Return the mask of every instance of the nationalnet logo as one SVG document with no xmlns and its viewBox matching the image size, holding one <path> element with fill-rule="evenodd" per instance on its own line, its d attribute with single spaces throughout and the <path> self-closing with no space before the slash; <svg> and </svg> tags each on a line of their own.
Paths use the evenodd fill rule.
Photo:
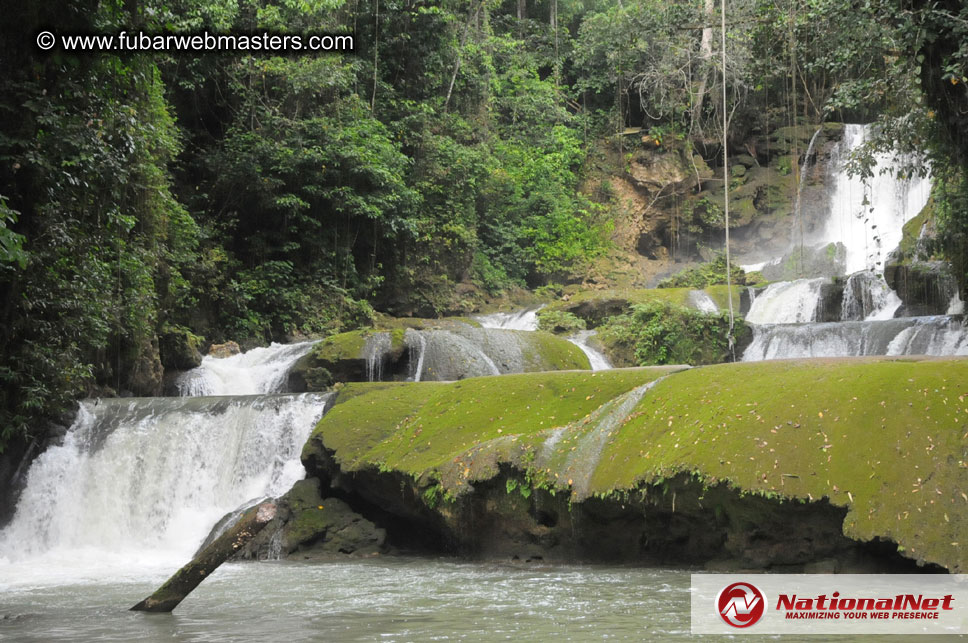
<svg viewBox="0 0 968 643">
<path fill-rule="evenodd" d="M 723 620 L 728 624 L 737 628 L 743 628 L 751 626 L 758 622 L 764 613 L 765 598 L 758 588 L 751 584 L 743 582 L 738 582 L 725 587 L 717 598 L 716 605 Z"/>
<path fill-rule="evenodd" d="M 693 574 L 692 579 L 692 633 L 699 634 L 736 632 L 737 628 L 764 634 L 968 634 L 968 575 L 806 575 L 760 574 L 745 577 L 717 574 Z"/>
</svg>

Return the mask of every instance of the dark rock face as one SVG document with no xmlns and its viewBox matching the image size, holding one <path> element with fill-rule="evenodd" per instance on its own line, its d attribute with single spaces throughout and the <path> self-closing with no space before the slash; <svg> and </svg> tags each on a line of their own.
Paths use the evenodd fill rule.
<svg viewBox="0 0 968 643">
<path fill-rule="evenodd" d="M 902 317 L 945 314 L 952 298 L 958 291 L 957 282 L 946 263 L 940 262 L 898 262 L 896 254 L 891 254 L 885 269 L 885 278 L 889 286 L 896 291 L 903 304 L 895 316 Z"/>
<path fill-rule="evenodd" d="M 121 395 L 131 395 L 143 397 L 161 395 L 163 391 L 163 380 L 164 370 L 161 360 L 158 341 L 156 337 L 144 338 L 139 343 L 136 354 L 131 361 L 127 363 L 122 374 L 122 381 L 127 390 Z"/>
<path fill-rule="evenodd" d="M 822 284 L 820 292 L 820 298 L 816 318 L 817 322 L 828 322 L 841 321 L 844 291 L 844 285 L 842 280 L 838 279 L 831 282 Z"/>
<path fill-rule="evenodd" d="M 160 358 L 165 369 L 180 370 L 188 370 L 201 366 L 202 356 L 199 350 L 200 338 L 184 329 L 174 329 L 160 335 L 159 340 Z"/>
<path fill-rule="evenodd" d="M 291 557 L 311 558 L 344 555 L 364 556 L 377 555 L 386 551 L 386 530 L 379 528 L 355 511 L 344 501 L 334 497 L 322 497 L 318 479 L 310 478 L 296 483 L 277 503 L 276 517 L 263 530 L 235 555 L 235 559 L 269 559 Z"/>
<path fill-rule="evenodd" d="M 501 473 L 451 502 L 426 503 L 432 481 L 415 481 L 397 473 L 368 470 L 342 472 L 332 458 L 310 459 L 311 469 L 357 507 L 378 508 L 384 522 L 393 525 L 388 532 L 392 542 L 421 541 L 433 550 L 475 558 L 665 565 L 673 564 L 704 565 L 714 569 L 749 568 L 797 571 L 816 570 L 818 563 L 831 570 L 909 570 L 915 565 L 894 553 L 874 550 L 843 535 L 842 526 L 846 510 L 823 501 L 799 503 L 742 494 L 722 483 L 708 487 L 684 473 L 660 485 L 646 485 L 634 491 L 605 498 L 590 498 L 578 503 L 544 489 L 522 494 L 525 485 L 515 470 L 502 465 Z"/>
</svg>

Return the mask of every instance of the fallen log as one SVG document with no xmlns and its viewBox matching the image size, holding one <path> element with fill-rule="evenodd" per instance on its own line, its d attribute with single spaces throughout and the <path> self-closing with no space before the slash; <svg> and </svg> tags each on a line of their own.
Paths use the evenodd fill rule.
<svg viewBox="0 0 968 643">
<path fill-rule="evenodd" d="M 131 611 L 170 612 L 209 575 L 221 564 L 256 535 L 276 516 L 276 505 L 271 502 L 265 502 L 246 511 L 240 519 L 178 571 L 150 596 L 131 608 Z"/>
</svg>

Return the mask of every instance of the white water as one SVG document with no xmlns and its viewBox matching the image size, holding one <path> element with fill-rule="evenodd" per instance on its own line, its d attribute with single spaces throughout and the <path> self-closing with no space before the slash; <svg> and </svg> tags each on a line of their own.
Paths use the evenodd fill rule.
<svg viewBox="0 0 968 643">
<path fill-rule="evenodd" d="M 179 376 L 176 385 L 182 396 L 249 395 L 284 391 L 288 371 L 299 358 L 309 352 L 315 342 L 302 342 L 293 344 L 272 344 L 268 347 L 254 349 L 226 358 L 204 357 L 201 365 Z"/>
<path fill-rule="evenodd" d="M 306 474 L 299 459 L 303 445 L 324 410 L 327 395 L 303 394 L 224 397 L 136 398 L 82 401 L 76 420 L 61 445 L 49 448 L 32 464 L 12 522 L 0 533 L 0 576 L 8 583 L 64 583 L 142 574 L 157 569 L 175 570 L 189 559 L 217 520 L 250 498 L 281 495 Z"/>
<path fill-rule="evenodd" d="M 391 349 L 392 345 L 390 333 L 377 333 L 368 337 L 365 343 L 362 356 L 366 363 L 366 376 L 368 382 L 382 381 L 384 363 L 387 355 Z"/>
<path fill-rule="evenodd" d="M 900 179 L 891 172 L 880 172 L 894 165 L 893 153 L 881 153 L 875 156 L 877 164 L 873 169 L 874 176 L 867 179 L 848 176 L 844 168 L 849 153 L 864 143 L 869 135 L 869 126 L 847 124 L 844 128 L 843 138 L 833 157 L 833 181 L 828 218 L 819 239 L 813 240 L 820 245 L 841 241 L 847 249 L 846 275 L 867 269 L 883 270 L 883 262 L 889 252 L 895 248 L 901 240 L 903 224 L 918 214 L 927 202 L 931 187 L 929 178 Z"/>
<path fill-rule="evenodd" d="M 606 356 L 588 343 L 589 338 L 597 334 L 595 330 L 584 330 L 577 332 L 568 338 L 568 341 L 579 347 L 588 358 L 592 371 L 598 371 L 613 368 Z"/>
<path fill-rule="evenodd" d="M 746 316 L 746 321 L 755 324 L 774 324 L 810 322 L 815 320 L 820 301 L 821 287 L 825 280 L 819 279 L 802 279 L 790 282 L 779 282 L 771 284 L 760 294 L 756 295 Z"/>
<path fill-rule="evenodd" d="M 784 324 L 753 326 L 754 339 L 743 355 L 742 361 L 757 361 L 773 359 L 875 355 L 933 355 L 937 356 L 968 355 L 968 331 L 959 319 L 946 316 L 903 318 L 880 321 L 857 321 L 802 324 Z"/>
<path fill-rule="evenodd" d="M 883 277 L 878 273 L 871 271 L 863 271 L 849 276 L 845 283 L 842 302 L 841 321 L 848 321 L 866 320 L 871 321 L 892 319 L 896 311 L 903 303 L 894 291 L 890 289 Z"/>
<path fill-rule="evenodd" d="M 960 293 L 956 291 L 950 300 L 947 312 L 948 315 L 957 315 L 964 314 L 965 310 L 965 302 L 962 301 L 960 297 Z"/>
<path fill-rule="evenodd" d="M 688 303 L 693 307 L 703 313 L 711 314 L 719 312 L 718 306 L 704 290 L 691 290 L 688 294 Z"/>
<path fill-rule="evenodd" d="M 480 323 L 483 328 L 489 328 L 509 330 L 514 330 L 533 331 L 538 329 L 537 314 L 545 305 L 538 306 L 540 307 L 519 310 L 508 313 L 501 312 L 484 315 L 475 316 L 474 319 Z"/>
</svg>

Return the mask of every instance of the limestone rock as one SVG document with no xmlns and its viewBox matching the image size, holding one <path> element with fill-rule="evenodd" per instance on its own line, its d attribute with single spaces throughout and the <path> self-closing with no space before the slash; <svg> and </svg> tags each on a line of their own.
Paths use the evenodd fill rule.
<svg viewBox="0 0 968 643">
<path fill-rule="evenodd" d="M 209 350 L 209 355 L 216 358 L 226 358 L 241 353 L 241 348 L 235 341 L 229 341 L 222 344 L 213 344 Z"/>
</svg>

